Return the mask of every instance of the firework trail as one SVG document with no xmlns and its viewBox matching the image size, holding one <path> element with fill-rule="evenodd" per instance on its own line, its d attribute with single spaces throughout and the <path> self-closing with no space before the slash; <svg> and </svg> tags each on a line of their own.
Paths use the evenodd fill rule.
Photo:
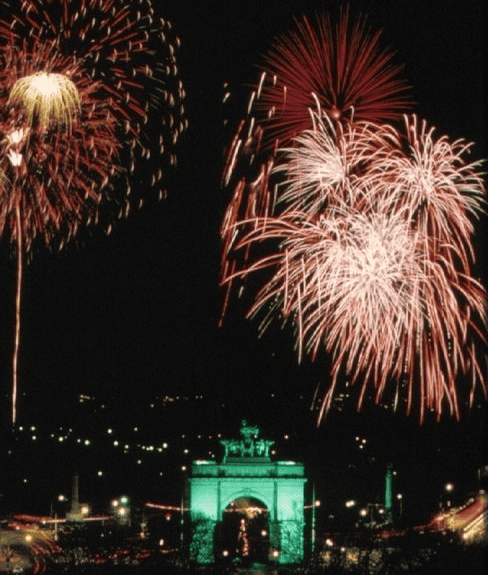
<svg viewBox="0 0 488 575">
<path fill-rule="evenodd" d="M 228 152 L 222 184 L 233 191 L 221 228 L 223 244 L 222 278 L 230 277 L 242 263 L 234 260 L 232 247 L 244 231 L 242 225 L 236 228 L 236 222 L 251 221 L 253 217 L 269 215 L 276 212 L 276 172 L 273 167 L 280 165 L 280 150 L 292 144 L 294 138 L 314 124 L 309 110 L 317 108 L 327 113 L 333 124 L 340 125 L 351 121 L 376 123 L 400 118 L 410 108 L 409 87 L 400 77 L 402 67 L 393 63 L 394 53 L 380 47 L 381 32 L 372 32 L 365 18 L 352 19 L 345 8 L 335 26 L 328 15 L 322 15 L 312 21 L 304 17 L 297 19 L 295 29 L 277 39 L 264 60 L 261 77 L 249 100 L 247 118 L 241 121 Z M 250 258 L 251 246 L 243 256 Z M 231 293 L 228 289 L 224 309 Z M 339 168 L 330 164 L 330 170 Z"/>
<path fill-rule="evenodd" d="M 13 358 L 13 378 L 12 421 L 16 421 L 17 365 L 23 257 L 29 254 L 37 237 L 49 248 L 60 249 L 85 226 L 102 225 L 109 233 L 114 219 L 126 217 L 132 206 L 139 208 L 143 200 L 142 192 L 151 187 L 160 198 L 165 195 L 163 180 L 176 162 L 175 146 L 186 125 L 183 103 L 185 95 L 178 71 L 176 58 L 179 42 L 169 23 L 157 18 L 149 0 L 128 1 L 116 0 L 23 0 L 2 2 L 11 17 L 0 21 L 0 165 L 2 191 L 0 202 L 0 233 L 11 240 L 17 255 L 16 331 Z"/>
<path fill-rule="evenodd" d="M 471 146 L 462 141 L 450 142 L 447 137 L 436 138 L 433 130 L 414 116 L 405 119 L 405 134 L 387 126 L 361 123 L 335 127 L 329 116 L 314 114 L 314 128 L 300 133 L 291 146 L 280 151 L 280 163 L 274 169 L 283 176 L 277 190 L 276 213 L 237 221 L 234 228 L 244 230 L 232 247 L 234 251 L 249 253 L 250 246 L 269 247 L 267 254 L 250 263 L 241 256 L 242 267 L 224 280 L 231 283 L 235 278 L 247 279 L 251 274 L 268 272 L 248 316 L 262 316 L 261 331 L 278 317 L 293 323 L 299 360 L 304 354 L 315 360 L 322 349 L 332 358 L 330 387 L 323 400 L 319 421 L 330 408 L 340 379 L 359 385 L 358 407 L 362 407 L 367 390 L 372 389 L 376 403 L 381 401 L 389 385 L 397 384 L 404 388 L 407 413 L 418 407 L 421 422 L 429 409 L 439 416 L 447 409 L 458 418 L 460 414 L 460 380 L 469 381 L 468 393 L 471 404 L 478 386 L 486 396 L 486 381 L 477 353 L 486 333 L 485 288 L 471 275 L 474 262 L 472 219 L 482 212 L 485 191 L 479 162 L 467 163 L 465 157 Z"/>
</svg>

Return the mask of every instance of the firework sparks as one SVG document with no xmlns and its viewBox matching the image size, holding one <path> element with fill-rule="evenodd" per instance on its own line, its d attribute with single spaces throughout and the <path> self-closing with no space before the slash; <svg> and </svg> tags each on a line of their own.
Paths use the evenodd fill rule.
<svg viewBox="0 0 488 575">
<path fill-rule="evenodd" d="M 408 93 L 409 88 L 399 77 L 402 67 L 393 63 L 394 52 L 380 48 L 381 31 L 374 32 L 368 27 L 366 18 L 359 17 L 352 22 L 347 8 L 341 14 L 338 24 L 334 26 L 329 15 L 325 14 L 312 23 L 306 16 L 298 19 L 295 28 L 277 40 L 265 58 L 264 69 L 266 76 L 273 81 L 264 82 L 256 105 L 270 116 L 266 129 L 268 139 L 288 140 L 310 127 L 309 109 L 317 104 L 334 121 L 350 119 L 357 121 L 379 122 L 400 119 L 403 112 L 409 109 L 411 103 Z"/>
<path fill-rule="evenodd" d="M 248 117 L 240 123 L 229 150 L 222 183 L 233 190 L 221 230 L 224 246 L 223 277 L 232 275 L 238 264 L 233 260 L 232 247 L 244 231 L 243 225 L 236 228 L 236 222 L 248 221 L 253 217 L 271 215 L 282 208 L 275 205 L 278 195 L 276 187 L 281 175 L 273 168 L 281 165 L 280 155 L 305 131 L 313 128 L 314 119 L 311 110 L 327 113 L 331 122 L 315 135 L 324 146 L 312 148 L 325 160 L 320 169 L 324 171 L 322 181 L 344 177 L 345 162 L 355 155 L 360 161 L 365 157 L 353 138 L 344 150 L 336 150 L 334 143 L 334 132 L 350 122 L 367 124 L 400 118 L 411 106 L 408 85 L 399 77 L 402 67 L 393 63 L 394 53 L 380 48 L 380 32 L 372 33 L 365 18 L 352 19 L 347 9 L 341 13 L 338 24 L 334 25 L 328 15 L 322 15 L 313 21 L 304 17 L 297 20 L 295 29 L 277 39 L 265 58 L 259 82 L 249 98 Z M 319 208 L 322 199 L 315 197 L 307 199 Z M 358 139 L 371 150 L 373 146 L 363 138 Z M 287 193 L 294 196 L 295 192 L 291 187 Z M 292 201 L 288 208 L 295 208 Z"/>
<path fill-rule="evenodd" d="M 388 202 L 390 197 L 398 203 L 397 207 L 406 206 L 410 218 L 426 237 L 434 238 L 438 243 L 456 247 L 456 251 L 460 261 L 465 263 L 467 274 L 474 256 L 472 249 L 472 237 L 474 232 L 473 219 L 477 219 L 482 212 L 485 202 L 485 192 L 481 161 L 468 163 L 466 159 L 473 144 L 460 140 L 451 143 L 446 136 L 436 137 L 434 127 L 429 128 L 426 121 L 419 122 L 416 116 L 405 117 L 405 136 L 403 140 L 403 147 L 407 152 L 390 153 L 385 163 L 387 166 L 388 184 L 395 188 L 386 195 Z M 375 176 L 382 175 L 379 170 L 374 170 Z"/>
<path fill-rule="evenodd" d="M 336 205 L 341 207 L 346 200 L 348 205 L 359 207 L 363 202 L 370 203 L 372 194 L 378 183 L 378 175 L 392 154 L 392 144 L 398 148 L 398 135 L 392 127 L 387 125 L 377 125 L 365 122 L 349 123 L 343 126 L 332 123 L 328 116 L 311 112 L 314 128 L 303 132 L 292 141 L 290 147 L 280 149 L 280 162 L 275 165 L 274 174 L 285 174 L 286 184 L 278 183 L 279 192 L 275 201 L 278 213 L 299 210 L 303 210 L 310 214 L 322 215 L 324 210 L 333 211 Z"/>
<path fill-rule="evenodd" d="M 58 123 L 70 126 L 73 110 L 80 107 L 80 98 L 75 84 L 65 76 L 61 74 L 48 74 L 43 71 L 17 80 L 10 93 L 10 101 L 19 100 L 27 111 L 27 123 L 31 125 L 35 117 L 38 121 L 41 129 L 47 129 L 50 125 Z"/>
<path fill-rule="evenodd" d="M 315 114 L 315 128 L 299 135 L 291 146 L 281 151 L 275 170 L 283 176 L 278 190 L 275 213 L 235 222 L 234 226 L 241 234 L 231 247 L 237 254 L 244 251 L 247 256 L 234 259 L 244 263 L 223 279 L 228 283 L 266 269 L 268 275 L 248 315 L 264 315 L 261 326 L 262 331 L 278 316 L 294 324 L 299 358 L 307 354 L 314 361 L 322 349 L 332 358 L 330 387 L 324 399 L 320 418 L 329 410 L 340 378 L 359 385 L 358 406 L 362 406 L 368 388 L 373 389 L 375 401 L 381 402 L 389 384 L 397 382 L 405 389 L 407 413 L 418 407 L 421 422 L 429 409 L 439 416 L 447 409 L 458 418 L 460 414 L 460 377 L 471 380 L 470 401 L 479 385 L 486 396 L 486 381 L 475 351 L 475 342 L 483 342 L 486 328 L 485 289 L 473 276 L 472 217 L 481 213 L 485 193 L 479 162 L 467 163 L 464 156 L 471 146 L 461 141 L 452 143 L 445 137 L 435 138 L 434 131 L 413 117 L 406 119 L 406 136 L 389 127 L 370 124 L 352 124 L 335 129 L 330 118 Z M 269 245 L 269 254 L 247 264 L 251 247 Z"/>
<path fill-rule="evenodd" d="M 20 322 L 19 318 L 23 255 L 29 254 L 37 237 L 50 247 L 61 248 L 85 226 L 101 223 L 109 232 L 114 219 L 128 216 L 131 206 L 141 207 L 143 199 L 138 191 L 151 188 L 159 198 L 165 196 L 163 181 L 166 174 L 176 163 L 175 146 L 186 125 L 183 103 L 185 96 L 175 57 L 180 43 L 169 23 L 156 17 L 150 1 L 127 2 L 120 0 L 22 0 L 18 2 L 4 2 L 10 15 L 9 21 L 0 20 L 0 170 L 3 192 L 0 201 L 0 233 L 10 238 L 17 252 L 16 330 L 13 361 L 13 424 L 16 418 L 17 366 Z"/>
</svg>

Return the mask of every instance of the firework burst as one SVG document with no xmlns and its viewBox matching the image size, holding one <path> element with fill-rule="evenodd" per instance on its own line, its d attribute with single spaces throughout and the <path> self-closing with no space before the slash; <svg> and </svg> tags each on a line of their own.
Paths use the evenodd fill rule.
<svg viewBox="0 0 488 575">
<path fill-rule="evenodd" d="M 287 185 L 278 182 L 275 204 L 277 212 L 281 214 L 290 211 L 304 211 L 311 215 L 323 215 L 324 211 L 333 212 L 336 206 L 341 210 L 345 202 L 350 206 L 359 209 L 364 202 L 370 204 L 378 182 L 378 175 L 376 171 L 380 172 L 392 154 L 392 144 L 399 147 L 397 132 L 390 126 L 359 122 L 342 124 L 334 124 L 327 115 L 321 115 L 311 111 L 310 115 L 313 121 L 313 129 L 305 131 L 292 140 L 289 147 L 280 149 L 280 160 L 274 168 L 274 174 L 283 175 Z"/>
<path fill-rule="evenodd" d="M 400 77 L 402 67 L 393 63 L 394 53 L 380 47 L 381 31 L 373 32 L 363 16 L 351 21 L 348 9 L 344 9 L 336 26 L 327 13 L 313 22 L 304 16 L 297 20 L 295 28 L 276 40 L 271 50 L 266 56 L 263 68 L 266 78 L 256 102 L 257 107 L 269 116 L 266 126 L 267 139 L 286 141 L 310 127 L 309 109 L 318 105 L 333 121 L 348 120 L 378 122 L 401 119 L 402 113 L 410 107 L 409 88 Z"/>
<path fill-rule="evenodd" d="M 280 179 L 280 173 L 273 168 L 281 166 L 281 155 L 304 130 L 312 129 L 314 121 L 311 110 L 323 111 L 331 121 L 316 135 L 324 147 L 312 146 L 316 152 L 327 157 L 322 165 L 323 181 L 344 176 L 343 170 L 352 168 L 343 164 L 354 156 L 361 160 L 365 157 L 354 139 L 344 143 L 346 150 L 336 150 L 334 143 L 334 132 L 352 121 L 356 124 L 363 123 L 357 130 L 368 130 L 365 125 L 400 118 L 410 107 L 409 88 L 400 77 L 402 67 L 393 63 L 394 53 L 380 48 L 380 32 L 372 33 L 365 18 L 352 19 L 347 9 L 342 12 L 338 23 L 334 25 L 327 14 L 311 20 L 304 17 L 297 19 L 295 29 L 277 39 L 265 58 L 259 82 L 249 98 L 247 118 L 240 122 L 229 150 L 223 176 L 223 186 L 232 189 L 232 195 L 223 222 L 221 232 L 224 243 L 222 270 L 224 278 L 232 275 L 240 264 L 234 260 L 232 247 L 243 232 L 243 227 L 236 228 L 235 224 L 257 217 L 279 213 L 283 205 L 276 207 L 277 196 L 276 186 Z M 316 208 L 323 202 L 318 196 L 306 202 L 317 202 Z M 359 142 L 373 148 L 362 137 Z M 292 197 L 296 192 L 289 188 L 288 193 Z"/>
<path fill-rule="evenodd" d="M 277 191 L 277 213 L 236 222 L 237 238 L 231 248 L 238 254 L 243 251 L 247 256 L 234 259 L 244 263 L 224 280 L 228 282 L 265 270 L 269 273 L 248 314 L 262 316 L 261 329 L 265 330 L 272 319 L 281 318 L 293 323 L 299 359 L 306 354 L 314 361 L 322 349 L 332 358 L 330 387 L 324 398 L 319 420 L 329 409 L 341 378 L 359 386 L 358 404 L 361 408 L 368 389 L 372 389 L 375 401 L 380 403 L 390 384 L 404 388 L 407 413 L 417 407 L 422 422 L 428 409 L 440 415 L 447 409 L 458 418 L 460 414 L 460 399 L 464 399 L 459 380 L 470 381 L 468 397 L 472 403 L 477 386 L 486 394 L 486 380 L 478 360 L 476 344 L 483 343 L 486 329 L 485 289 L 472 275 L 474 256 L 472 246 L 473 225 L 470 219 L 481 212 L 484 201 L 484 187 L 479 162 L 468 163 L 464 158 L 471 145 L 461 141 L 451 143 L 446 137 L 436 138 L 433 131 L 414 117 L 406 119 L 406 135 L 390 127 L 371 124 L 351 124 L 335 129 L 330 118 L 314 114 L 314 129 L 305 131 L 280 153 L 281 163 L 274 168 L 283 176 Z M 268 245 L 269 254 L 247 264 L 251 247 Z"/>
<path fill-rule="evenodd" d="M 186 125 L 183 104 L 185 93 L 177 70 L 176 55 L 179 43 L 169 23 L 157 18 L 149 0 L 128 2 L 120 0 L 22 0 L 18 2 L 4 2 L 10 15 L 9 20 L 0 20 L 0 167 L 2 191 L 0 202 L 0 233 L 10 239 L 17 253 L 17 315 L 13 371 L 13 424 L 15 419 L 20 294 L 22 279 L 23 255 L 29 254 L 37 237 L 50 248 L 61 248 L 85 226 L 101 223 L 109 232 L 114 219 L 128 216 L 131 206 L 140 207 L 144 201 L 141 192 L 151 188 L 159 198 L 165 195 L 163 179 L 176 162 L 175 146 Z"/>
<path fill-rule="evenodd" d="M 439 243 L 454 247 L 460 262 L 464 264 L 467 274 L 474 257 L 472 246 L 472 238 L 474 231 L 473 220 L 478 218 L 486 204 L 482 165 L 480 161 L 466 162 L 473 144 L 461 140 L 451 142 L 447 136 L 436 137 L 435 128 L 429 127 L 426 121 L 419 122 L 417 116 L 405 117 L 405 135 L 398 145 L 401 149 L 392 151 L 379 169 L 373 170 L 375 177 L 383 175 L 385 166 L 389 189 L 385 199 L 397 202 L 396 208 L 406 207 L 411 220 L 424 236 L 434 239 Z"/>
</svg>

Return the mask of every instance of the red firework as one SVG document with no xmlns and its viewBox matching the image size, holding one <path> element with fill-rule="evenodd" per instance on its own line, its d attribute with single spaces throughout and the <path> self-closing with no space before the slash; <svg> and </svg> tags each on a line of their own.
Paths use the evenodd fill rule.
<svg viewBox="0 0 488 575">
<path fill-rule="evenodd" d="M 311 127 L 310 108 L 317 106 L 335 121 L 349 120 L 375 122 L 381 122 L 401 119 L 402 114 L 410 108 L 409 87 L 399 76 L 403 67 L 393 63 L 394 52 L 380 48 L 381 31 L 374 32 L 368 27 L 366 18 L 358 17 L 354 22 L 350 21 L 348 9 L 344 9 L 341 14 L 338 24 L 334 26 L 328 14 L 318 17 L 314 23 L 304 16 L 297 20 L 295 29 L 279 38 L 265 58 L 263 69 L 266 77 L 255 106 L 271 116 L 266 123 L 266 139 L 271 141 L 277 138 L 282 142 Z"/>
<path fill-rule="evenodd" d="M 27 59 L 10 46 L 2 52 L 6 66 L 0 72 L 1 99 L 0 128 L 3 138 L 0 144 L 2 170 L 7 181 L 8 196 L 0 202 L 0 233 L 21 242 L 23 252 L 29 252 L 37 236 L 47 245 L 60 247 L 76 233 L 81 225 L 85 225 L 96 215 L 103 200 L 111 191 L 115 175 L 122 173 L 120 162 L 120 148 L 117 136 L 117 119 L 111 107 L 99 105 L 98 88 L 97 83 L 86 77 L 84 70 L 69 58 L 56 55 L 41 46 L 30 51 L 31 58 Z M 31 119 L 26 109 L 28 102 L 12 96 L 12 90 L 21 78 L 34 79 L 44 79 L 48 91 L 50 84 L 55 85 L 55 73 L 75 84 L 80 103 L 69 109 L 69 121 L 59 121 L 54 115 L 46 122 L 40 121 L 38 110 Z"/>
<path fill-rule="evenodd" d="M 131 191 L 152 188 L 160 198 L 165 194 L 162 182 L 166 169 L 175 165 L 175 144 L 186 126 L 183 107 L 184 91 L 176 64 L 176 53 L 179 43 L 168 22 L 156 18 L 150 0 L 128 2 L 124 0 L 23 0 L 6 3 L 11 18 L 0 21 L 0 166 L 2 192 L 0 199 L 0 232 L 15 245 L 17 261 L 16 329 L 13 362 L 12 423 L 16 421 L 17 371 L 23 255 L 29 253 L 36 238 L 40 238 L 48 247 L 61 248 L 85 226 L 102 222 L 109 232 L 113 219 L 127 216 L 131 205 L 141 206 L 143 197 Z"/>
<path fill-rule="evenodd" d="M 232 275 L 238 265 L 234 258 L 232 247 L 243 232 L 243 226 L 236 229 L 235 224 L 260 216 L 275 215 L 281 211 L 275 204 L 277 198 L 276 187 L 280 179 L 272 169 L 280 164 L 280 150 L 294 145 L 293 139 L 305 130 L 313 128 L 313 109 L 326 114 L 334 125 L 362 122 L 376 123 L 388 120 L 397 120 L 410 108 L 409 87 L 400 77 L 402 67 L 393 63 L 394 53 L 380 48 L 380 31 L 373 33 L 367 25 L 366 19 L 360 17 L 352 22 L 347 8 L 341 14 L 338 24 L 334 26 L 329 15 L 322 15 L 312 22 L 305 17 L 297 20 L 295 29 L 278 38 L 265 58 L 260 80 L 249 99 L 248 118 L 241 121 L 229 150 L 223 177 L 223 186 L 234 188 L 221 229 L 223 244 L 222 279 Z M 250 245 L 244 257 L 248 257 L 251 249 Z M 224 311 L 230 294 L 228 290 Z"/>
</svg>

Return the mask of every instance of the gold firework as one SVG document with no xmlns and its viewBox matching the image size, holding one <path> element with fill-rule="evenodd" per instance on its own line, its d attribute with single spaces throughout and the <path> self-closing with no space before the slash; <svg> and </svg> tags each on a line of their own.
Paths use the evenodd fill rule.
<svg viewBox="0 0 488 575">
<path fill-rule="evenodd" d="M 16 81 L 9 96 L 11 101 L 20 100 L 27 110 L 29 124 L 32 125 L 33 119 L 37 118 L 42 129 L 45 129 L 52 124 L 70 127 L 74 111 L 80 108 L 80 97 L 76 86 L 69 78 L 62 74 L 40 72 L 35 74 L 23 77 Z"/>
</svg>

